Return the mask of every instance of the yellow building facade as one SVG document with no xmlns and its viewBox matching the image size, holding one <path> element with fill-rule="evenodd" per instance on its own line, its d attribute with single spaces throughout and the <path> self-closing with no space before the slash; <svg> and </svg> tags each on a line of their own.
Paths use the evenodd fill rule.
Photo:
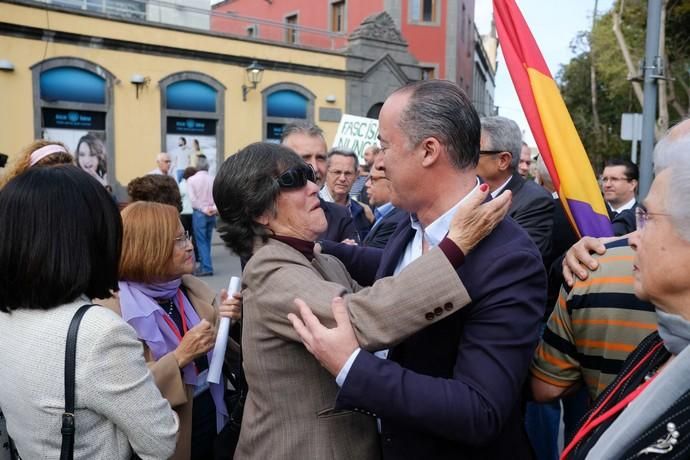
<svg viewBox="0 0 690 460">
<path fill-rule="evenodd" d="M 305 119 L 316 123 L 324 129 L 328 142 L 332 141 L 345 106 L 347 73 L 345 56 L 337 53 L 308 50 L 297 47 L 222 36 L 213 33 L 130 20 L 118 20 L 95 14 L 80 13 L 31 2 L 16 3 L 0 2 L 0 60 L 9 62 L 13 68 L 0 71 L 0 152 L 10 155 L 10 162 L 20 149 L 36 138 L 56 136 L 74 150 L 87 133 L 94 133 L 107 151 L 107 178 L 110 183 L 123 185 L 155 168 L 156 153 L 184 147 L 187 151 L 207 154 L 216 165 L 225 157 L 252 142 L 278 138 L 281 125 L 292 120 Z M 250 87 L 245 69 L 255 60 L 264 68 L 262 82 L 243 96 L 243 85 Z"/>
</svg>

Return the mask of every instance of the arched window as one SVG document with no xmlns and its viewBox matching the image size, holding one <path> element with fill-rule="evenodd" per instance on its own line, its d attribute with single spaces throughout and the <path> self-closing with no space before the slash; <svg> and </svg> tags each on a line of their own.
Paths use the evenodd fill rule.
<svg viewBox="0 0 690 460">
<path fill-rule="evenodd" d="M 77 159 L 78 165 L 98 178 L 104 185 L 113 184 L 115 180 L 115 167 L 113 142 L 114 136 L 112 87 L 115 79 L 111 73 L 97 64 L 82 59 L 72 58 L 52 58 L 41 62 L 31 67 L 33 82 L 34 104 L 34 127 L 35 137 L 59 141 L 63 142 Z"/>
<path fill-rule="evenodd" d="M 262 92 L 264 101 L 263 108 L 264 106 L 263 138 L 270 142 L 279 142 L 283 126 L 288 123 L 298 120 L 305 120 L 313 123 L 314 105 L 315 95 L 310 91 L 299 85 L 291 83 L 278 83 L 267 88 Z"/>
<path fill-rule="evenodd" d="M 168 76 L 160 81 L 162 110 L 161 111 L 161 138 L 162 150 L 167 152 L 173 161 L 172 170 L 177 180 L 181 179 L 184 169 L 188 166 L 194 166 L 199 155 L 205 155 L 210 165 L 209 172 L 214 176 L 217 166 L 223 161 L 224 143 L 224 100 L 225 86 L 210 76 L 195 72 L 181 72 Z"/>
</svg>

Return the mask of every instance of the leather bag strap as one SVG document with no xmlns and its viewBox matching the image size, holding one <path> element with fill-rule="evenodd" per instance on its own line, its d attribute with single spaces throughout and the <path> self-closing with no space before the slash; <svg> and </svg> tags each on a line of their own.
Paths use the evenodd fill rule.
<svg viewBox="0 0 690 460">
<path fill-rule="evenodd" d="M 87 304 L 80 307 L 74 315 L 69 326 L 66 341 L 65 364 L 65 373 L 64 377 L 65 387 L 65 411 L 62 416 L 62 443 L 60 460 L 72 460 L 74 451 L 75 429 L 74 410 L 75 412 L 75 380 L 76 348 L 78 331 L 80 323 L 86 311 L 94 305 L 92 304 Z"/>
</svg>

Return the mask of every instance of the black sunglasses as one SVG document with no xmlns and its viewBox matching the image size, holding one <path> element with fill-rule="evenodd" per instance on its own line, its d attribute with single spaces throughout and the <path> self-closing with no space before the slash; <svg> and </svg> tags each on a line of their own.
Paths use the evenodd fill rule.
<svg viewBox="0 0 690 460">
<path fill-rule="evenodd" d="M 508 152 L 505 150 L 480 150 L 480 155 L 493 155 L 505 152 Z"/>
<path fill-rule="evenodd" d="M 307 181 L 316 182 L 315 172 L 310 165 L 302 164 L 288 169 L 279 176 L 276 180 L 281 188 L 301 188 L 307 185 Z"/>
</svg>

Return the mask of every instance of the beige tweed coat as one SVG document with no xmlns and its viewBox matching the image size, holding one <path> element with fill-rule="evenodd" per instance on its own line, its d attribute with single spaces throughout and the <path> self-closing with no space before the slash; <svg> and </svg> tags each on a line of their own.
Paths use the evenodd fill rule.
<svg viewBox="0 0 690 460">
<path fill-rule="evenodd" d="M 333 409 L 338 389 L 334 379 L 303 346 L 286 315 L 296 310 L 292 299 L 303 298 L 325 326 L 334 327 L 331 305 L 332 297 L 344 295 L 359 344 L 368 351 L 388 348 L 428 325 L 449 315 L 443 305 L 453 303 L 455 312 L 470 302 L 469 295 L 445 255 L 439 249 L 434 249 L 411 264 L 397 277 L 380 279 L 373 287 L 362 288 L 351 278 L 342 263 L 332 256 L 318 254 L 311 262 L 299 252 L 283 242 L 271 239 L 265 244 L 257 243 L 254 254 L 245 267 L 243 278 L 243 356 L 245 372 L 249 387 L 236 459 L 351 459 L 364 460 L 381 458 L 375 416 Z M 427 315 L 434 311 L 443 313 Z"/>
</svg>

